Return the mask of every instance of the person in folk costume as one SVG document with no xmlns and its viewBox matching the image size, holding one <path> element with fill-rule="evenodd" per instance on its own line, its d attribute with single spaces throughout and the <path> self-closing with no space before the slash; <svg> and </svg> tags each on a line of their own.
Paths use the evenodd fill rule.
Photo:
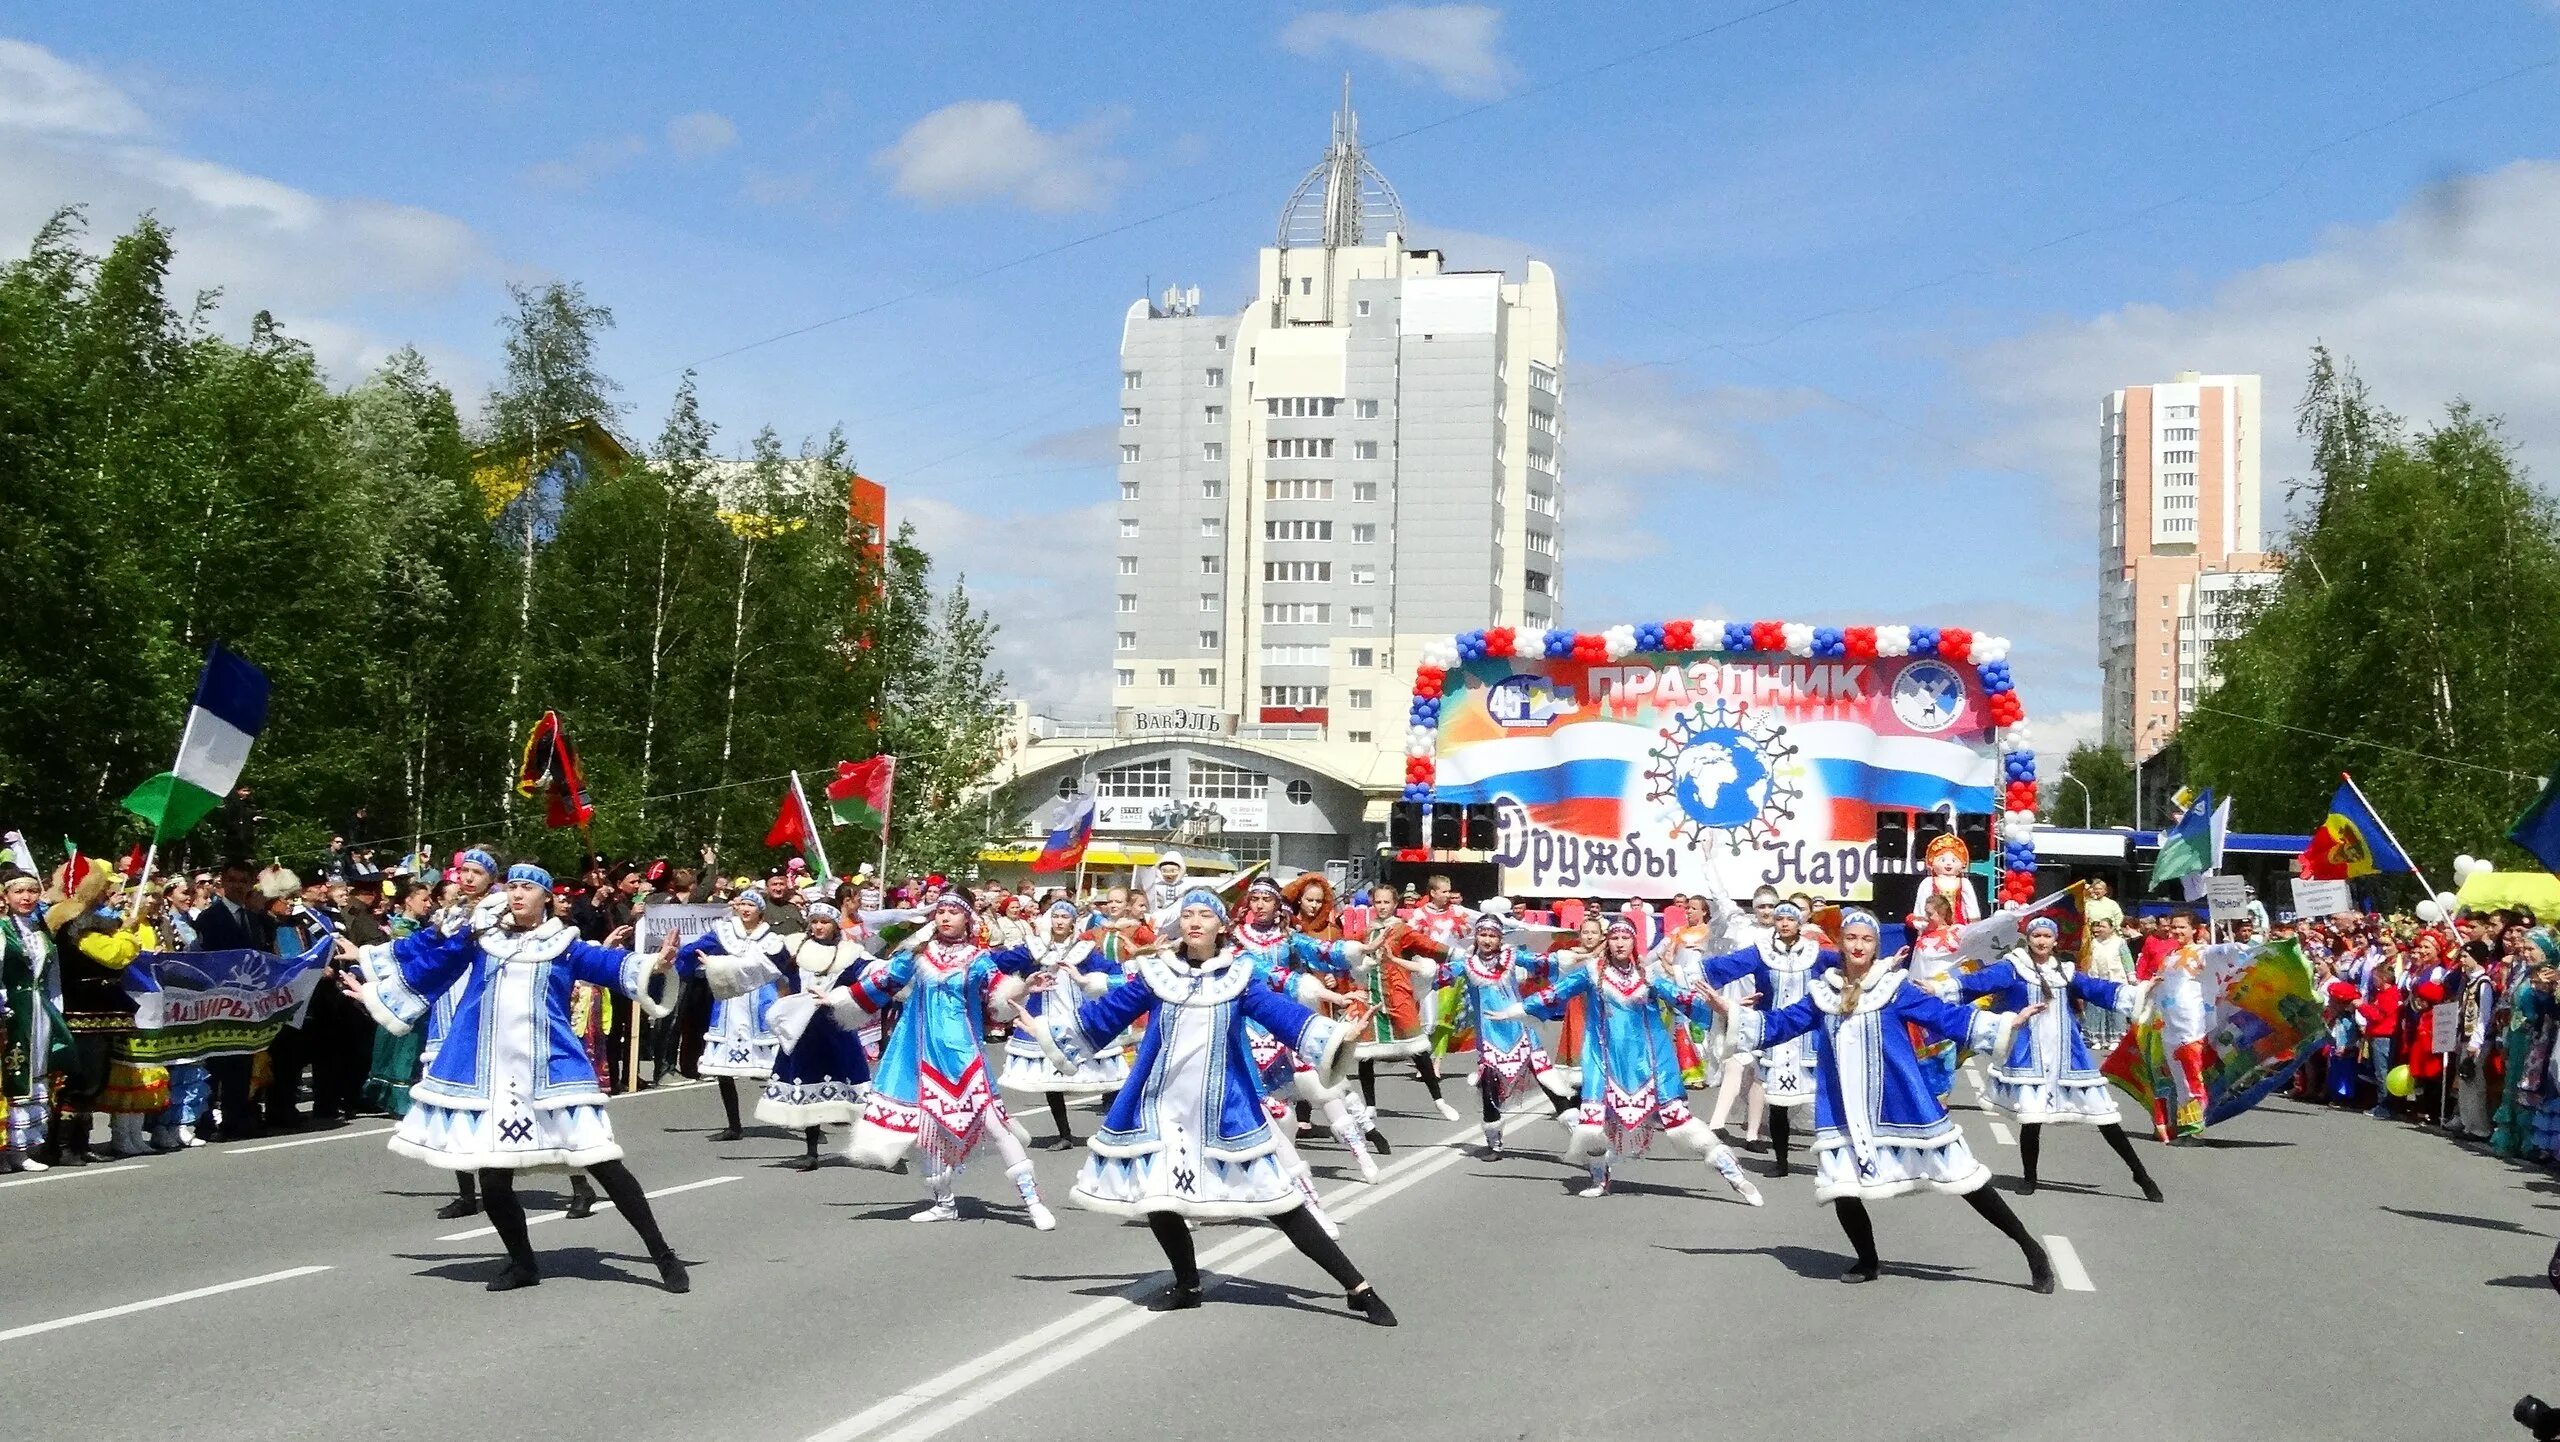
<svg viewBox="0 0 2560 1442">
<path fill-rule="evenodd" d="M 1878 924 L 1868 911 L 1847 909 L 1839 922 L 1839 965 L 1812 978 L 1805 998 L 1774 1011 L 1736 1010 L 1731 1016 L 1740 1044 L 1756 1051 L 1808 1034 L 1816 1041 L 1816 1200 L 1831 1204 L 1856 1256 L 1839 1280 L 1856 1284 L 1875 1280 L 1881 1267 L 1866 1203 L 1926 1190 L 1963 1196 L 1973 1210 L 2017 1244 L 2028 1260 L 2033 1290 L 2049 1294 L 2056 1285 L 2048 1256 L 1997 1191 L 1989 1187 L 1992 1172 L 1972 1155 L 1959 1128 L 1929 1088 L 1913 1044 L 1914 1026 L 1924 1035 L 1966 1039 L 1978 1050 L 2002 1053 L 2012 1029 L 2042 1013 L 2044 1002 L 2007 1015 L 1938 1000 L 1905 970 L 1878 961 Z M 1726 1004 L 1712 991 L 1700 993 L 1710 1006 Z"/>
<path fill-rule="evenodd" d="M 1559 937 L 1545 956 L 1538 958 L 1533 968 L 1533 989 L 1551 989 L 1563 976 L 1600 958 L 1606 941 L 1607 918 L 1594 910 L 1586 910 L 1571 937 Z M 1587 1036 L 1588 998 L 1575 997 L 1566 1003 L 1551 1052 L 1552 1066 L 1548 1079 L 1572 1094 L 1577 1104 L 1582 1082 L 1582 1064 Z"/>
<path fill-rule="evenodd" d="M 2456 1075 L 2456 1135 L 2485 1141 L 2491 1133 L 2490 1110 L 2492 1055 L 2491 1022 L 2496 1009 L 2496 988 L 2487 969 L 2468 948 L 2460 954 L 2452 983 L 2458 1006 L 2458 1023 L 2453 1058 Z"/>
<path fill-rule="evenodd" d="M 1143 919 L 1157 931 L 1168 931 L 1184 895 L 1193 887 L 1187 873 L 1187 862 L 1179 852 L 1168 851 L 1161 855 L 1143 891 Z"/>
<path fill-rule="evenodd" d="M 7 1106 L 5 1143 L 0 1143 L 0 1174 L 48 1169 L 36 1154 L 47 1145 L 53 1074 L 71 1064 L 71 1040 L 63 1013 L 62 980 L 52 936 L 42 924 L 44 883 L 31 872 L 13 868 L 0 877 L 0 902 L 6 905 L 0 923 L 0 1029 L 5 1029 L 5 1042 L 0 1042 L 0 1094 Z"/>
<path fill-rule="evenodd" d="M 743 1079 L 760 1085 L 772 1076 L 780 1045 L 768 1022 L 791 940 L 766 923 L 767 898 L 761 888 L 742 888 L 729 902 L 730 913 L 677 950 L 679 973 L 702 975 L 711 985 L 714 1001 L 703 1039 L 699 1072 L 717 1079 L 727 1125 L 710 1138 L 717 1143 L 743 1138 L 738 1082 Z"/>
<path fill-rule="evenodd" d="M 1657 1135 L 1708 1161 L 1746 1204 L 1759 1207 L 1763 1200 L 1756 1186 L 1742 1173 L 1731 1149 L 1689 1108 L 1664 1009 L 1695 1019 L 1709 1014 L 1701 997 L 1640 956 L 1638 924 L 1622 914 L 1608 921 L 1601 955 L 1575 965 L 1552 987 L 1523 997 L 1524 1010 L 1551 1021 L 1575 998 L 1590 998 L 1591 1011 L 1581 1083 L 1581 1104 L 1573 1119 L 1566 1157 L 1587 1161 L 1591 1180 L 1582 1197 L 1605 1196 L 1617 1161 L 1645 1155 Z"/>
<path fill-rule="evenodd" d="M 1150 1020 L 1132 1073 L 1093 1139 L 1071 1196 L 1079 1206 L 1117 1216 L 1145 1218 L 1174 1271 L 1173 1287 L 1151 1310 L 1187 1310 L 1202 1305 L 1204 1290 L 1189 1225 L 1192 1219 L 1264 1217 L 1345 1289 L 1348 1304 L 1374 1325 L 1395 1327 L 1397 1317 L 1338 1245 L 1282 1123 L 1261 1092 L 1248 1033 L 1256 1028 L 1279 1038 L 1291 1052 L 1312 1059 L 1322 1086 L 1339 1089 L 1354 1055 L 1364 1002 L 1349 1000 L 1338 1018 L 1321 1017 L 1273 987 L 1262 965 L 1233 943 L 1226 906 L 1213 892 L 1195 888 L 1177 907 L 1168 945 L 1138 957 L 1129 980 L 1097 998 L 1046 1010 L 1029 1024 L 1065 1071 L 1104 1051 L 1142 1015 Z"/>
<path fill-rule="evenodd" d="M 2534 1050 L 2554 1009 L 2553 985 L 2560 980 L 2560 943 L 2538 929 L 2527 934 L 2523 943 L 2515 947 L 2515 962 L 2509 973 L 2504 1030 L 2504 1092 L 2492 1132 L 2491 1149 L 2495 1155 L 2512 1159 L 2525 1155 L 2543 1085 L 2544 1069 L 2535 1067 Z"/>
<path fill-rule="evenodd" d="M 1042 972 L 1054 976 L 1053 989 L 1032 993 L 1023 1004 L 1026 1013 L 1035 1017 L 1051 1005 L 1070 1005 L 1076 997 L 1098 997 L 1125 977 L 1123 965 L 1098 947 L 1093 935 L 1077 933 L 1078 912 L 1073 902 L 1062 898 L 1047 907 L 1039 932 L 1029 944 Z M 1072 1072 L 1059 1071 L 1035 1037 L 1019 1025 L 1007 1036 L 999 1085 L 1007 1090 L 1043 1094 L 1056 1128 L 1055 1147 L 1076 1145 L 1067 1107 L 1069 1098 L 1097 1096 L 1117 1091 L 1127 1077 L 1126 1057 L 1115 1051 L 1096 1056 Z"/>
<path fill-rule="evenodd" d="M 1056 1219 L 1041 1200 L 1023 1132 L 988 1083 L 984 1054 L 987 1011 L 1010 1015 L 1036 960 L 1026 947 L 993 952 L 976 940 L 977 916 L 966 896 L 954 891 L 937 900 L 931 921 L 882 965 L 866 969 L 849 987 L 853 1001 L 865 1010 L 879 1011 L 902 992 L 906 998 L 887 1039 L 847 1152 L 855 1164 L 889 1170 L 912 1148 L 920 1150 L 930 1201 L 908 1220 L 937 1223 L 956 1219 L 955 1182 L 970 1153 L 982 1138 L 995 1150 L 1037 1230 L 1052 1230 Z"/>
<path fill-rule="evenodd" d="M 1471 1079 L 1479 1095 L 1487 1158 L 1498 1159 L 1503 1155 L 1504 1107 L 1514 1098 L 1535 1088 L 1548 1100 L 1556 1115 L 1562 1116 L 1571 1100 L 1521 999 L 1529 968 L 1512 944 L 1508 910 L 1488 900 L 1474 926 L 1471 947 L 1461 962 L 1444 964 L 1436 981 L 1442 987 L 1465 986 L 1471 994 L 1475 1018 L 1476 1065 Z"/>
<path fill-rule="evenodd" d="M 340 985 L 386 1028 L 406 1031 L 426 1017 L 445 993 L 461 989 L 448 1030 L 388 1144 L 392 1151 L 448 1170 L 477 1172 L 484 1205 L 508 1253 L 508 1262 L 487 1285 L 494 1292 L 536 1285 L 541 1277 L 514 1182 L 518 1171 L 580 1169 L 594 1176 L 645 1245 L 667 1291 L 689 1291 L 688 1270 L 660 1233 L 643 1188 L 625 1164 L 607 1116 L 601 1080 L 569 1026 L 570 991 L 576 982 L 611 987 L 656 1017 L 673 1008 L 650 994 L 651 977 L 674 966 L 674 937 L 653 957 L 585 941 L 549 911 L 550 876 L 541 867 L 521 862 L 507 870 L 501 911 L 493 924 L 470 923 L 457 930 L 425 929 L 390 944 L 390 955 L 368 954 L 340 938 L 338 956 L 354 965 L 338 973 Z"/>
<path fill-rule="evenodd" d="M 862 1012 L 850 996 L 850 981 L 877 959 L 843 928 L 840 911 L 831 902 L 811 901 L 803 907 L 804 932 L 786 940 L 778 998 L 769 1012 L 769 1021 L 782 1041 L 771 1076 L 764 1084 L 754 1112 L 758 1122 L 802 1130 L 806 1152 L 786 1165 L 803 1172 L 816 1170 L 822 1128 L 853 1125 L 872 1072 L 859 1033 Z"/>
<path fill-rule="evenodd" d="M 1744 1115 L 1743 1138 L 1746 1146 L 1755 1148 L 1766 1116 L 1768 1099 L 1762 1072 L 1748 1051 L 1734 1044 L 1723 1012 L 1714 1014 L 1719 1018 L 1712 1030 L 1712 1054 L 1718 1058 L 1718 1085 L 1708 1119 L 1710 1128 L 1721 1134 L 1739 1102 Z M 1736 912 L 1722 929 L 1722 944 L 1716 949 L 1727 956 L 1756 950 L 1774 935 L 1776 909 L 1781 899 L 1773 886 L 1763 884 L 1754 891 L 1749 912 Z M 1728 1004 L 1738 1003 L 1743 995 L 1739 975 L 1727 979 L 1720 988 Z"/>
<path fill-rule="evenodd" d="M 2437 930 L 2420 930 L 2411 945 L 2412 958 L 2404 999 L 2400 1054 L 2409 1070 L 2422 1120 L 2444 1115 L 2445 1055 L 2438 1051 L 2434 1031 L 2434 1009 L 2453 995 L 2453 970 L 2447 955 L 2451 950 Z"/>
<path fill-rule="evenodd" d="M 1441 964 L 1465 953 L 1472 917 L 1460 904 L 1449 877 L 1430 876 L 1423 902 L 1399 928 L 1373 915 L 1370 947 L 1379 964 L 1366 977 L 1371 1013 L 1370 1033 L 1359 1046 L 1359 1080 L 1364 1103 L 1373 1113 L 1376 1107 L 1376 1067 L 1381 1060 L 1409 1059 L 1439 1114 L 1452 1121 L 1460 1115 L 1443 1095 L 1442 1081 L 1432 1057 L 1433 1034 L 1439 1020 L 1433 984 Z"/>
<path fill-rule="evenodd" d="M 143 951 L 157 949 L 157 935 L 141 921 L 137 907 L 120 916 L 106 909 L 117 883 L 113 871 L 102 862 L 75 857 L 80 874 L 71 875 L 72 861 L 56 868 L 43 919 L 61 974 L 62 1012 L 72 1052 L 53 1100 L 54 1113 L 45 1161 L 88 1162 L 93 1110 L 111 1113 L 111 1152 L 118 1157 L 153 1154 L 143 1134 L 147 1115 L 167 1106 L 166 1070 L 133 1062 L 128 1049 L 134 1029 L 135 1003 L 122 991 L 121 974 Z"/>
<path fill-rule="evenodd" d="M 1784 1008 L 1804 998 L 1814 976 L 1837 968 L 1841 957 L 1806 930 L 1801 905 L 1791 900 L 1774 904 L 1770 933 L 1752 947 L 1696 963 L 1703 983 L 1731 1003 L 1754 1007 L 1764 1012 Z M 1793 1107 L 1815 1100 L 1818 1071 L 1816 1048 L 1809 1038 L 1802 1037 L 1758 1052 L 1737 1048 L 1736 1055 L 1754 1065 L 1766 1100 L 1774 1177 L 1788 1176 Z"/>
<path fill-rule="evenodd" d="M 1339 906 L 1329 879 L 1321 872 L 1308 872 L 1292 880 L 1283 888 L 1284 910 L 1293 928 L 1319 942 L 1366 939 L 1370 915 L 1363 908 L 1355 920 L 1347 920 Z M 1303 1140 L 1314 1135 L 1311 1104 L 1303 1099 L 1295 1102 L 1295 1138 Z"/>
<path fill-rule="evenodd" d="M 1231 919 L 1229 935 L 1234 946 L 1274 988 L 1297 995 L 1304 1004 L 1344 1007 L 1359 999 L 1352 981 L 1368 960 L 1366 948 L 1359 943 L 1322 941 L 1292 928 L 1280 886 L 1259 876 L 1246 889 L 1241 913 Z M 1287 1124 L 1293 1099 L 1322 1114 L 1335 1139 L 1349 1151 L 1364 1180 L 1375 1180 L 1375 1153 L 1387 1150 L 1373 1114 L 1350 1101 L 1348 1085 L 1329 1084 L 1283 1040 L 1260 1027 L 1247 1028 L 1266 1098 L 1277 1122 Z"/>
<path fill-rule="evenodd" d="M 2199 946 L 2195 917 L 2181 911 L 2170 918 L 2171 939 L 2177 944 L 2164 958 L 2148 998 L 2161 1019 L 2160 1049 L 2171 1082 L 2154 1101 L 2155 1132 L 2164 1144 L 2201 1134 L 2205 1128 L 2207 1044 L 2215 1006 L 2215 957 L 2229 948 Z"/>
<path fill-rule="evenodd" d="M 1990 1066 L 1990 1103 L 2018 1123 L 2024 1195 L 2037 1190 L 2041 1135 L 2047 1124 L 2094 1126 L 2124 1164 L 2148 1201 L 2165 1200 L 2124 1133 L 2117 1103 L 2072 1016 L 2072 1004 L 2126 1014 L 2140 1011 L 2146 985 L 2105 981 L 2074 969 L 2059 957 L 2059 926 L 2051 917 L 2037 916 L 2026 922 L 2024 950 L 1961 979 L 1961 994 L 1966 1001 L 1988 998 L 1999 1012 L 2023 1012 L 2031 1002 L 2044 1008 L 2016 1030 L 2005 1055 L 1996 1055 Z"/>
<path fill-rule="evenodd" d="M 1958 969 L 1963 960 L 1963 936 L 1957 920 L 1957 903 L 1944 893 L 1928 893 L 1919 906 L 1920 920 L 1913 930 L 1904 965 L 1914 982 L 1941 999 L 1953 999 L 1959 991 Z M 1957 1042 L 1943 1039 L 1926 1039 L 1915 1033 L 1913 1040 L 1924 1076 L 1928 1077 L 1934 1095 L 1943 1103 L 1951 1093 L 1960 1057 Z"/>
</svg>

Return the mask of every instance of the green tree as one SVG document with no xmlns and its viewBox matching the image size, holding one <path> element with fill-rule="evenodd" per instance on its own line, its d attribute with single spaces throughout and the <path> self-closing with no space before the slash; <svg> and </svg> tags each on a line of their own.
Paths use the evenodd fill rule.
<svg viewBox="0 0 2560 1442">
<path fill-rule="evenodd" d="M 2043 820 L 2049 824 L 2068 826 L 2092 825 L 2098 827 L 2131 826 L 2134 777 L 2130 765 L 2114 748 L 2089 740 L 2073 747 L 2059 773 L 2039 786 Z"/>
</svg>

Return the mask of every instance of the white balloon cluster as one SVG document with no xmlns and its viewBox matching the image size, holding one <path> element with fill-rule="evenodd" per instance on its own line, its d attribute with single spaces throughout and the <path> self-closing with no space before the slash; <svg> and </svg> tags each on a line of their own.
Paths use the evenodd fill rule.
<svg viewBox="0 0 2560 1442">
<path fill-rule="evenodd" d="M 2495 872 L 2495 864 L 2488 859 L 2474 857 L 2466 854 L 2455 857 L 2453 870 L 2457 890 L 2468 883 L 2475 876 Z"/>
</svg>

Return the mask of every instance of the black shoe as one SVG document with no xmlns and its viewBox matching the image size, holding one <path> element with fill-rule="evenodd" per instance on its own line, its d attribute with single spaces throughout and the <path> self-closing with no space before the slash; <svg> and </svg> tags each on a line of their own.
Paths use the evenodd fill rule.
<svg viewBox="0 0 2560 1442">
<path fill-rule="evenodd" d="M 653 1259 L 659 1268 L 664 1289 L 670 1293 L 682 1294 L 690 1291 L 689 1274 L 685 1265 L 672 1251 Z"/>
<path fill-rule="evenodd" d="M 1051 1138 L 1047 1145 L 1050 1150 L 1072 1150 L 1082 1145 L 1081 1140 L 1070 1133 L 1062 1133 Z"/>
<path fill-rule="evenodd" d="M 1373 1129 L 1366 1133 L 1365 1139 L 1375 1155 L 1383 1156 L 1391 1154 L 1392 1148 L 1387 1140 L 1380 1131 Z"/>
<path fill-rule="evenodd" d="M 1790 1163 L 1785 1157 L 1774 1158 L 1767 1175 L 1774 1179 L 1783 1179 L 1790 1175 Z"/>
<path fill-rule="evenodd" d="M 1355 1310 L 1364 1314 L 1371 1325 L 1390 1328 L 1398 1326 L 1398 1318 L 1372 1287 L 1348 1294 L 1347 1303 Z"/>
<path fill-rule="evenodd" d="M 814 1153 L 791 1159 L 783 1164 L 789 1169 L 801 1172 L 810 1172 L 818 1169 L 821 1160 Z"/>
<path fill-rule="evenodd" d="M 2036 1194 L 2038 1183 L 2035 1177 L 2031 1176 L 2022 1177 L 2018 1194 L 2024 1196 L 2031 1196 Z"/>
<path fill-rule="evenodd" d="M 477 1199 L 465 1197 L 458 1197 L 435 1212 L 436 1219 L 447 1220 L 463 1218 L 478 1215 L 481 1209 Z"/>
<path fill-rule="evenodd" d="M 2030 1259 L 2030 1285 L 2032 1290 L 2041 1295 L 2049 1295 L 2056 1291 L 2057 1283 L 2048 1258 L 2040 1252 Z"/>
<path fill-rule="evenodd" d="M 567 1203 L 564 1214 L 565 1218 L 571 1220 L 579 1220 L 591 1218 L 596 1210 L 597 1198 L 592 1193 L 574 1192 Z"/>
<path fill-rule="evenodd" d="M 1861 1284 L 1871 1282 L 1877 1279 L 1881 1265 L 1873 1263 L 1859 1263 L 1853 1265 L 1839 1276 L 1838 1280 L 1845 1284 Z"/>
<path fill-rule="evenodd" d="M 1293 1135 L 1296 1140 L 1308 1140 L 1316 1136 L 1318 1129 L 1310 1122 L 1301 1121 L 1296 1124 Z"/>
<path fill-rule="evenodd" d="M 487 1282 L 486 1289 L 493 1292 L 500 1292 L 539 1285 L 541 1279 L 534 1265 L 510 1260 L 500 1271 Z"/>
<path fill-rule="evenodd" d="M 1203 1290 L 1198 1286 L 1184 1286 L 1177 1283 L 1147 1306 L 1149 1311 L 1157 1313 L 1199 1309 L 1203 1304 Z"/>
<path fill-rule="evenodd" d="M 713 1134 L 710 1139 L 716 1142 L 734 1142 L 743 1140 L 744 1136 L 742 1128 L 733 1126 Z"/>
<path fill-rule="evenodd" d="M 2155 1182 L 2146 1177 L 2141 1180 L 2140 1185 L 2146 1200 L 2153 1203 L 2165 1203 L 2165 1195 Z"/>
</svg>

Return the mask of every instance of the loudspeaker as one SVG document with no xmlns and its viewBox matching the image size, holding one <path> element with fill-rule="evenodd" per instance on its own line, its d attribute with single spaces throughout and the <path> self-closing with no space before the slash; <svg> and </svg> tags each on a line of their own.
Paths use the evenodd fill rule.
<svg viewBox="0 0 2560 1442">
<path fill-rule="evenodd" d="M 1937 837 L 1948 834 L 1952 828 L 1951 820 L 1943 811 L 1923 810 L 1915 813 L 1909 844 L 1911 861 L 1918 862 L 1925 858 L 1926 849 Z"/>
<path fill-rule="evenodd" d="M 1400 800 L 1391 804 L 1389 820 L 1389 844 L 1396 849 L 1420 848 L 1424 843 L 1424 804 L 1416 801 Z"/>
<path fill-rule="evenodd" d="M 1992 854 L 1992 817 L 1984 813 L 1961 813 L 1957 818 L 1956 830 L 1960 840 L 1964 843 L 1972 860 L 1978 862 L 1989 859 Z"/>
<path fill-rule="evenodd" d="M 1499 809 L 1494 805 L 1485 802 L 1467 805 L 1464 810 L 1464 849 L 1479 851 L 1493 851 L 1499 847 Z"/>
<path fill-rule="evenodd" d="M 1911 860 L 1911 813 L 1898 809 L 1884 809 L 1877 812 L 1875 821 L 1877 861 L 1879 867 L 1907 865 Z"/>
<path fill-rule="evenodd" d="M 1872 877 L 1872 908 L 1881 923 L 1892 924 L 1902 923 L 1911 913 L 1921 878 L 1920 872 L 1878 873 Z"/>
<path fill-rule="evenodd" d="M 1464 817 L 1462 809 L 1454 805 L 1433 805 L 1430 811 L 1430 832 L 1432 849 L 1445 851 L 1461 849 L 1463 843 Z"/>
</svg>

